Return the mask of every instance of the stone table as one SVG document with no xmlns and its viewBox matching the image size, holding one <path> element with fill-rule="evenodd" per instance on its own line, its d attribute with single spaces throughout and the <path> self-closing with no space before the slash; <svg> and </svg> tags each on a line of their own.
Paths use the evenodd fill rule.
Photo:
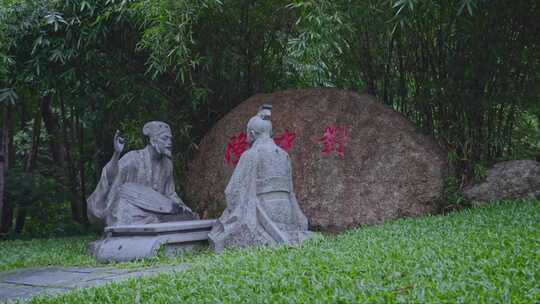
<svg viewBox="0 0 540 304">
<path fill-rule="evenodd" d="M 184 252 L 203 247 L 207 244 L 208 234 L 216 220 L 194 220 L 192 221 L 185 221 L 137 225 L 130 225 L 109 227 L 105 228 L 105 236 L 102 240 L 95 242 L 89 246 L 90 251 L 94 254 L 99 261 L 128 261 L 155 256 L 160 248 L 164 248 L 166 256 L 171 256 L 178 255 Z"/>
</svg>

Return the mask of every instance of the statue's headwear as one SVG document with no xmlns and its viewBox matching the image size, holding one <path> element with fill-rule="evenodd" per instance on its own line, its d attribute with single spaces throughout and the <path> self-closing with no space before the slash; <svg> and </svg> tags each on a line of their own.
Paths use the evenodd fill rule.
<svg viewBox="0 0 540 304">
<path fill-rule="evenodd" d="M 160 135 L 166 132 L 170 134 L 171 134 L 171 130 L 169 125 L 163 122 L 159 121 L 152 121 L 147 123 L 146 123 L 143 128 L 143 135 L 144 135 L 151 138 L 152 137 Z"/>
<path fill-rule="evenodd" d="M 271 115 L 272 105 L 264 104 L 259 109 L 258 113 L 249 120 L 247 126 L 248 134 L 250 130 L 252 130 L 258 133 L 268 133 L 271 137 L 272 133 L 272 124 L 270 120 Z"/>
<path fill-rule="evenodd" d="M 264 104 L 259 107 L 259 110 L 257 114 L 261 119 L 266 120 L 270 120 L 271 116 L 272 106 L 271 104 Z"/>
</svg>

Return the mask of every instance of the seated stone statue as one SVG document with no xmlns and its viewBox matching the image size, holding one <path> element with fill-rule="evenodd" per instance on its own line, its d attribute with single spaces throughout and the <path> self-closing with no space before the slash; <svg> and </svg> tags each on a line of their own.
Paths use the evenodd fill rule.
<svg viewBox="0 0 540 304">
<path fill-rule="evenodd" d="M 124 140 L 117 131 L 114 137 L 114 154 L 108 164 L 103 168 L 100 180 L 95 190 L 87 200 L 88 206 L 88 215 L 91 222 L 109 226 L 156 223 L 172 221 L 197 219 L 199 217 L 189 209 L 176 194 L 173 177 L 173 167 L 171 159 L 172 147 L 172 134 L 169 126 L 165 122 L 154 121 L 146 124 L 143 128 L 143 134 L 149 138 L 149 143 L 144 149 L 128 152 L 120 159 L 120 155 L 124 148 Z"/>
<path fill-rule="evenodd" d="M 269 120 L 271 106 L 263 106 L 258 115 L 250 119 L 247 126 L 247 131 L 250 148 L 242 155 L 225 191 L 227 207 L 223 214 L 215 223 L 209 236 L 210 245 L 218 252 L 228 247 L 244 247 L 256 245 L 299 244 L 309 237 L 308 222 L 297 202 L 293 188 L 291 163 L 287 152 L 276 145 L 271 137 L 272 131 L 272 125 Z"/>
</svg>

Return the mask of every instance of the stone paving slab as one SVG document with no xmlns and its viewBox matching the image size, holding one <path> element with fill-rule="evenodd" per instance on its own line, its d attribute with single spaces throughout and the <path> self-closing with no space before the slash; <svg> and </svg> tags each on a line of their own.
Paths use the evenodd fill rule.
<svg viewBox="0 0 540 304">
<path fill-rule="evenodd" d="M 190 266 L 186 264 L 150 268 L 124 269 L 106 267 L 86 268 L 71 267 L 67 268 L 53 267 L 17 270 L 9 272 L 0 273 L 0 303 L 21 299 L 28 299 L 34 296 L 46 294 L 56 294 L 71 291 L 76 289 L 93 287 L 105 285 L 114 282 L 119 282 L 131 278 L 157 274 L 164 272 L 182 271 Z"/>
<path fill-rule="evenodd" d="M 52 288 L 48 288 L 31 286 L 20 285 L 0 283 L 0 302 L 21 299 L 27 299 L 38 294 L 53 294 L 65 292 L 69 291 L 69 289 Z"/>
<path fill-rule="evenodd" d="M 71 286 L 76 284 L 81 281 L 86 281 L 98 279 L 103 279 L 109 277 L 113 277 L 116 275 L 102 271 L 97 271 L 89 273 L 85 272 L 76 272 L 59 269 L 39 269 L 35 270 L 29 270 L 16 272 L 5 277 L 2 282 L 10 284 L 43 287 L 53 287 L 68 288 Z"/>
</svg>

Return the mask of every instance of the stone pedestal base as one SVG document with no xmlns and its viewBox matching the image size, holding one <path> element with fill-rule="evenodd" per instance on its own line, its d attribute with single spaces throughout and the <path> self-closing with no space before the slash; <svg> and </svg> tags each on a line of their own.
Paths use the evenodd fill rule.
<svg viewBox="0 0 540 304">
<path fill-rule="evenodd" d="M 166 223 L 109 227 L 105 228 L 105 237 L 101 240 L 90 244 L 89 249 L 99 261 L 129 261 L 142 258 L 155 256 L 160 248 L 163 247 L 166 255 L 176 255 L 207 245 L 208 235 L 215 221 L 216 220 L 194 220 L 192 221 L 170 222 Z"/>
</svg>

